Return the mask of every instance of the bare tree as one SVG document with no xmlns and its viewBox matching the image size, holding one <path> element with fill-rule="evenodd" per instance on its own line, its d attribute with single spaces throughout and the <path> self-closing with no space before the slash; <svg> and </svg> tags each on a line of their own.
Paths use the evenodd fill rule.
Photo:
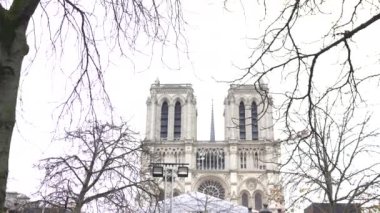
<svg viewBox="0 0 380 213">
<path fill-rule="evenodd" d="M 370 120 L 371 116 L 367 115 L 359 122 L 357 116 L 355 116 L 355 107 L 349 106 L 344 109 L 339 108 L 340 113 L 335 107 L 333 102 L 325 108 L 315 108 L 313 111 L 313 121 L 312 128 L 306 129 L 293 138 L 285 141 L 284 147 L 287 152 L 281 171 L 283 175 L 283 184 L 288 190 L 291 204 L 301 204 L 306 201 L 315 202 L 324 202 L 329 204 L 328 212 L 335 212 L 338 203 L 343 203 L 348 204 L 347 208 L 352 208 L 351 203 L 357 207 L 364 206 L 370 206 L 377 202 L 380 197 L 378 190 L 380 183 L 380 176 L 379 172 L 380 166 L 380 147 L 375 139 L 380 135 L 378 129 L 371 129 Z M 301 114 L 299 117 L 304 119 L 304 123 L 309 123 Z"/>
<path fill-rule="evenodd" d="M 282 144 L 288 155 L 282 166 L 289 170 L 283 170 L 294 188 L 290 191 L 294 198 L 298 194 L 298 200 L 313 199 L 312 201 L 318 200 L 316 195 L 321 195 L 319 200 L 333 204 L 337 202 L 358 202 L 362 204 L 379 197 L 379 192 L 373 189 L 378 186 L 378 158 L 379 147 L 373 144 L 373 139 L 379 135 L 368 128 L 374 125 L 369 118 L 372 113 L 370 107 L 376 99 L 367 92 L 377 91 L 380 74 L 378 63 L 379 52 L 373 35 L 377 35 L 380 3 L 376 1 L 359 0 L 355 1 L 330 1 L 296 0 L 277 1 L 263 0 L 257 2 L 254 8 L 263 16 L 259 23 L 263 30 L 254 35 L 248 42 L 252 50 L 248 66 L 243 67 L 244 74 L 234 82 L 253 83 L 259 88 L 263 81 L 276 84 L 271 93 L 261 93 L 263 99 L 273 97 L 277 121 L 275 126 L 283 131 L 279 137 L 286 138 Z M 303 187 L 307 188 L 301 194 L 294 191 Z M 366 40 L 372 42 L 370 47 L 365 45 Z M 245 12 L 249 14 L 250 8 L 245 7 Z"/>
<path fill-rule="evenodd" d="M 59 157 L 50 157 L 42 160 L 38 166 L 45 174 L 40 191 L 43 201 L 53 206 L 70 209 L 74 212 L 79 213 L 85 207 L 87 211 L 102 212 L 108 211 L 115 212 L 135 212 L 145 204 L 149 203 L 153 205 L 156 199 L 155 195 L 158 189 L 152 180 L 148 179 L 143 179 L 140 175 L 139 160 L 143 151 L 141 142 L 133 138 L 136 134 L 128 128 L 127 124 L 116 125 L 107 123 L 103 124 L 96 122 L 90 122 L 85 128 L 67 132 L 64 142 L 64 146 L 71 147 L 66 155 Z M 138 202 L 138 198 L 144 199 L 144 203 Z"/>
<path fill-rule="evenodd" d="M 73 47 L 77 48 L 77 56 L 70 57 L 70 64 L 74 64 L 74 68 L 68 76 L 72 82 L 66 100 L 61 107 L 63 114 L 73 112 L 73 108 L 80 107 L 82 112 L 84 116 L 94 116 L 94 101 L 100 98 L 110 104 L 105 88 L 103 76 L 104 66 L 107 61 L 109 51 L 119 51 L 121 55 L 126 56 L 126 53 L 135 50 L 139 38 L 143 38 L 151 47 L 144 47 L 150 49 L 158 42 L 166 46 L 168 38 L 172 39 L 176 47 L 182 40 L 182 21 L 181 5 L 178 0 L 168 1 L 113 0 L 109 1 L 101 0 L 92 1 L 80 0 L 81 1 L 63 0 L 6 0 L 0 2 L 0 163 L 0 208 L 4 203 L 8 170 L 8 159 L 12 133 L 15 122 L 16 106 L 23 60 L 30 50 L 29 46 L 34 47 L 34 51 L 38 53 L 38 44 L 28 45 L 27 39 L 36 41 L 38 36 L 48 35 L 48 39 L 40 38 L 47 44 L 51 44 L 52 50 L 62 54 Z M 30 21 L 35 15 L 40 19 L 43 33 L 39 33 L 34 31 L 37 26 L 34 22 L 31 26 Z M 102 45 L 102 52 L 98 49 Z M 103 47 L 109 47 L 105 51 Z"/>
</svg>

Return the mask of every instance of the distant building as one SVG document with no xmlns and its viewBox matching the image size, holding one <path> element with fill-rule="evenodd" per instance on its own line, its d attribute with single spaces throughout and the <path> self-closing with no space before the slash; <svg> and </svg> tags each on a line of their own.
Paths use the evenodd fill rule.
<svg viewBox="0 0 380 213">
<path fill-rule="evenodd" d="M 304 213 L 331 213 L 332 211 L 331 207 L 329 203 L 312 203 L 311 205 L 307 207 L 304 211 Z M 339 204 L 335 204 L 335 209 L 333 213 L 361 213 L 361 209 L 359 205 L 355 204 L 351 204 L 337 203 Z"/>
<path fill-rule="evenodd" d="M 5 205 L 6 213 L 11 213 L 16 212 L 30 200 L 31 199 L 24 194 L 16 192 L 6 192 L 6 197 L 4 207 Z"/>
<path fill-rule="evenodd" d="M 50 207 L 45 203 L 41 201 L 36 201 L 30 202 L 30 198 L 25 195 L 21 193 L 15 192 L 7 192 L 6 195 L 6 199 L 5 203 L 6 213 L 67 213 L 71 212 L 71 211 L 63 209 L 63 208 Z"/>
<path fill-rule="evenodd" d="M 214 119 L 213 110 L 210 114 L 211 122 L 210 140 L 206 141 L 197 140 L 197 115 L 196 98 L 191 84 L 161 84 L 157 81 L 150 87 L 150 95 L 147 101 L 147 116 L 145 145 L 155 155 L 142 157 L 142 163 L 146 175 L 150 175 L 150 162 L 181 163 L 189 163 L 189 176 L 175 181 L 174 186 L 174 196 L 187 192 L 197 191 L 258 210 L 263 208 L 263 203 L 269 203 L 269 208 L 279 208 L 283 201 L 282 188 L 279 184 L 279 177 L 277 164 L 280 156 L 280 144 L 274 141 L 273 128 L 272 107 L 271 98 L 262 99 L 260 92 L 268 94 L 268 89 L 265 84 L 260 90 L 253 85 L 231 85 L 224 102 L 224 131 L 225 139 L 221 141 L 215 141 Z M 163 191 L 164 185 L 161 178 L 160 186 Z"/>
</svg>

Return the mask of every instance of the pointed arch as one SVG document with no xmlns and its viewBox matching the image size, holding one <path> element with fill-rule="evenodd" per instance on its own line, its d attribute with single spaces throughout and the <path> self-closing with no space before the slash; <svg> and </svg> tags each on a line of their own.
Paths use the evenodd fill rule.
<svg viewBox="0 0 380 213">
<path fill-rule="evenodd" d="M 246 133 L 245 116 L 245 107 L 243 101 L 241 101 L 239 105 L 239 124 L 240 138 L 241 140 L 245 140 L 246 138 Z"/>
<path fill-rule="evenodd" d="M 174 139 L 177 140 L 181 138 L 181 123 L 182 111 L 182 107 L 180 101 L 176 101 L 175 105 L 174 116 Z"/>
<path fill-rule="evenodd" d="M 257 169 L 259 168 L 259 159 L 258 152 L 255 152 L 254 155 L 254 168 Z"/>
<path fill-rule="evenodd" d="M 254 196 L 255 210 L 259 210 L 262 209 L 262 194 L 260 192 L 256 192 Z"/>
<path fill-rule="evenodd" d="M 243 151 L 241 152 L 240 153 L 240 168 L 242 169 L 246 169 L 247 167 L 247 153 Z"/>
<path fill-rule="evenodd" d="M 252 131 L 252 140 L 258 140 L 258 120 L 257 105 L 255 101 L 253 101 L 251 105 L 251 115 Z"/>
<path fill-rule="evenodd" d="M 248 207 L 249 199 L 248 193 L 247 192 L 243 192 L 241 196 L 241 205 L 247 207 Z"/>
<path fill-rule="evenodd" d="M 160 138 L 166 140 L 168 136 L 168 105 L 167 101 L 164 101 L 161 107 L 161 111 L 160 130 Z"/>
</svg>

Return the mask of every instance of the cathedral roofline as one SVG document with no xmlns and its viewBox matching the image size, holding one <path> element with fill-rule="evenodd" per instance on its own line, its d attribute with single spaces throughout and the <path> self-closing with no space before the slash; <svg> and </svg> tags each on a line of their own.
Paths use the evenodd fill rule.
<svg viewBox="0 0 380 213">
<path fill-rule="evenodd" d="M 155 82 L 157 83 L 152 84 L 150 90 L 151 92 L 155 91 L 157 93 L 182 93 L 193 94 L 194 92 L 193 87 L 192 89 L 192 84 L 188 83 L 180 84 L 160 84 L 159 82 Z"/>
<path fill-rule="evenodd" d="M 268 90 L 268 85 L 264 83 L 260 83 L 259 85 L 251 84 L 231 84 L 229 90 L 229 91 L 234 90 L 254 90 L 256 91 L 260 89 L 263 90 Z"/>
<path fill-rule="evenodd" d="M 160 84 L 159 82 L 155 82 L 157 83 L 151 84 L 151 88 L 171 88 L 169 89 L 178 88 L 187 88 L 192 89 L 192 84 L 188 83 L 178 84 Z"/>
<path fill-rule="evenodd" d="M 196 144 L 203 145 L 208 145 L 212 146 L 217 145 L 227 145 L 231 144 L 246 145 L 254 145 L 261 146 L 281 144 L 281 142 L 277 140 L 246 140 L 242 141 L 238 140 L 218 140 L 214 141 L 206 140 L 197 140 L 193 141 L 179 140 L 171 141 L 173 140 L 167 141 L 169 140 L 156 141 L 158 140 L 145 140 L 147 139 L 143 140 L 143 143 L 153 144 L 170 145 L 168 146 L 174 145 L 187 144 L 191 144 L 198 145 Z"/>
</svg>

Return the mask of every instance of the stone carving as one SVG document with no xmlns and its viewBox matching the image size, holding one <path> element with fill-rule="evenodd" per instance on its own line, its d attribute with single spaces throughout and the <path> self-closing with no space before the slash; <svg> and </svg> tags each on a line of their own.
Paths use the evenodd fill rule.
<svg viewBox="0 0 380 213">
<path fill-rule="evenodd" d="M 241 202 L 241 193 L 246 192 L 250 194 L 250 202 L 254 202 L 254 193 L 259 192 L 263 196 L 273 196 L 272 200 L 282 200 L 281 189 L 272 189 L 265 171 L 266 162 L 277 156 L 280 150 L 280 143 L 273 143 L 272 139 L 265 139 L 265 137 L 272 138 L 273 129 L 269 127 L 258 126 L 263 136 L 259 141 L 242 141 L 238 139 L 239 133 L 237 127 L 239 123 L 238 106 L 234 103 L 244 99 L 248 110 L 254 99 L 260 108 L 260 97 L 255 90 L 254 86 L 236 85 L 231 85 L 228 95 L 224 100 L 225 108 L 225 128 L 226 132 L 224 141 L 213 142 L 196 140 L 196 97 L 190 84 L 162 84 L 156 82 L 151 88 L 151 97 L 146 101 L 151 103 L 147 108 L 148 116 L 147 132 L 155 134 L 149 134 L 148 140 L 144 145 L 149 146 L 152 154 L 149 160 L 142 156 L 142 161 L 147 161 L 146 165 L 152 162 L 174 162 L 187 163 L 190 170 L 189 178 L 177 178 L 176 183 L 177 187 L 181 192 L 188 191 L 196 191 L 200 190 L 207 193 L 230 200 L 232 198 L 233 202 Z M 181 139 L 175 141 L 173 137 L 160 139 L 161 121 L 161 108 L 164 100 L 173 108 L 178 99 L 184 107 L 181 116 Z M 272 119 L 271 115 L 265 115 L 260 122 L 264 124 Z M 246 157 L 246 169 L 241 163 L 241 154 Z M 172 115 L 168 129 L 173 130 L 174 120 Z M 160 188 L 164 187 L 163 179 L 158 179 Z M 276 179 L 277 174 L 270 174 L 270 180 Z M 170 108 L 169 112 L 173 113 L 174 109 Z M 252 124 L 248 118 L 247 125 Z M 264 197 L 266 202 L 270 200 Z M 270 107 L 267 112 L 271 113 Z M 207 153 L 209 157 L 205 158 Z"/>
<path fill-rule="evenodd" d="M 257 186 L 257 180 L 255 179 L 251 179 L 247 181 L 246 184 L 247 189 L 249 189 L 251 191 L 255 190 Z"/>
</svg>

